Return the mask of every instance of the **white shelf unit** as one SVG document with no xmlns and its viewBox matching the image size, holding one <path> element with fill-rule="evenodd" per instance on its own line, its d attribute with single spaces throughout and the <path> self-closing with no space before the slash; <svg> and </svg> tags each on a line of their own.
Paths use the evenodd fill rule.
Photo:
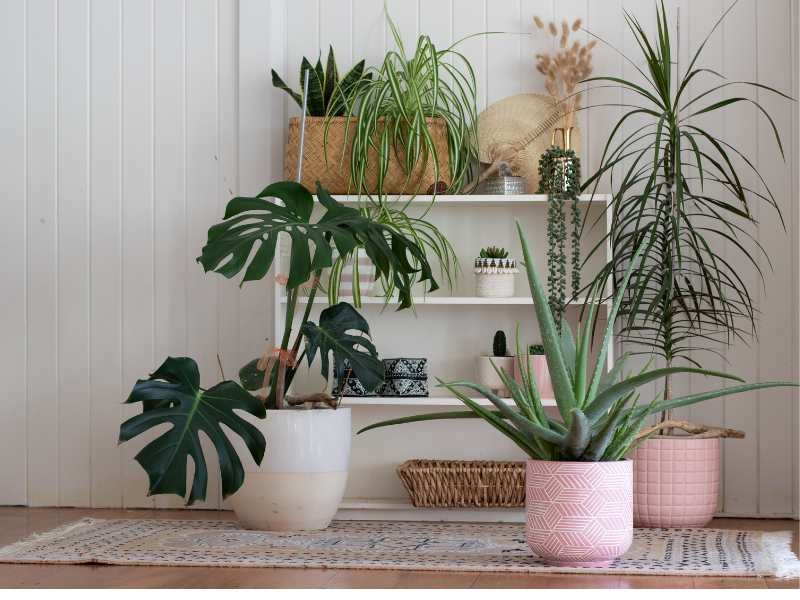
<svg viewBox="0 0 800 600">
<path fill-rule="evenodd" d="M 461 293 L 448 296 L 445 284 L 433 294 L 417 295 L 413 298 L 417 314 L 416 320 L 410 314 L 397 335 L 411 335 L 414 330 L 436 326 L 441 316 L 451 316 L 467 310 L 470 314 L 507 315 L 532 304 L 523 275 L 519 274 L 517 296 L 506 298 L 484 298 Z M 344 499 L 337 518 L 350 519 L 520 521 L 523 515 L 521 509 L 425 509 L 413 507 L 406 498 L 364 497 Z M 477 213 L 476 218 L 494 213 L 494 208 L 509 214 L 509 219 L 522 218 L 530 211 L 535 211 L 537 221 L 546 219 L 547 196 L 541 195 L 496 196 L 457 195 L 438 195 L 432 203 L 431 195 L 389 200 L 397 206 L 409 205 L 409 210 L 425 211 L 426 215 L 457 215 L 461 218 Z M 342 399 L 342 404 L 357 411 L 370 411 L 370 421 L 383 419 L 385 409 L 410 414 L 427 409 L 453 410 L 467 407 L 455 396 L 430 396 L 426 397 L 348 397 Z M 380 319 L 396 314 L 391 303 L 384 311 L 385 300 L 381 297 L 363 296 L 361 310 L 373 330 Z M 610 224 L 610 213 L 606 210 L 610 195 L 584 196 L 578 199 L 583 211 L 598 205 L 606 216 L 598 215 L 605 234 Z M 286 306 L 285 289 L 276 284 L 274 302 L 275 336 L 278 341 L 282 337 Z M 391 341 L 399 338 L 391 337 L 389 342 L 383 338 L 376 342 L 382 356 L 398 356 Z M 459 256 L 463 269 L 461 277 L 472 279 L 471 269 L 463 266 L 472 261 L 463 251 Z M 353 205 L 369 200 L 353 196 L 334 196 L 338 202 Z M 528 239 L 543 254 L 546 242 L 541 233 Z M 323 294 L 316 294 L 314 313 L 327 305 L 327 297 Z M 284 256 L 287 245 L 286 236 L 282 236 L 278 256 Z M 612 341 L 607 358 L 607 368 L 611 368 L 614 358 Z M 520 319 L 531 320 L 531 312 L 519 312 Z M 486 398 L 474 398 L 483 406 L 492 406 Z M 607 242 L 605 261 L 610 260 L 611 248 Z M 550 407 L 556 406 L 553 399 L 545 399 L 544 404 Z M 298 305 L 306 305 L 309 298 L 300 296 Z M 583 299 L 570 303 L 576 307 L 584 303 Z M 437 376 L 435 372 L 429 372 L 429 377 Z M 604 309 L 610 303 L 603 301 Z M 392 470 L 396 464 L 385 467 Z M 343 301 L 353 300 L 342 296 Z"/>
</svg>

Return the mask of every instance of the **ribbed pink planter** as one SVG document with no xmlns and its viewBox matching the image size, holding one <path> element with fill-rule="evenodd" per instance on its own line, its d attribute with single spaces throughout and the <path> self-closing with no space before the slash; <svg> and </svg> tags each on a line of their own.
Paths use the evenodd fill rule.
<svg viewBox="0 0 800 600">
<path fill-rule="evenodd" d="M 719 438 L 703 439 L 675 436 L 650 438 L 632 452 L 630 457 L 634 464 L 634 522 L 637 527 L 669 528 L 676 527 L 703 527 L 712 519 L 717 507 L 720 473 L 720 442 Z"/>
<path fill-rule="evenodd" d="M 631 545 L 633 532 L 632 509 L 633 470 L 631 461 L 601 462 L 563 462 L 528 460 L 526 471 L 526 540 L 532 551 L 553 566 L 595 567 L 608 565 L 616 558 L 624 554 Z"/>
</svg>

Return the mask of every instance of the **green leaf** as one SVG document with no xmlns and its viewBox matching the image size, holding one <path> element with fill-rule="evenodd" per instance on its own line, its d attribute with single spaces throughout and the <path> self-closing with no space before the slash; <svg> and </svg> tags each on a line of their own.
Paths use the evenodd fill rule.
<svg viewBox="0 0 800 600">
<path fill-rule="evenodd" d="M 561 347 L 561 341 L 548 302 L 535 271 L 525 235 L 518 220 L 516 224 L 523 251 L 524 262 L 538 322 L 547 360 L 557 406 L 564 422 L 568 424 L 571 418 L 571 410 L 576 407 L 576 402 L 571 381 L 564 356 Z"/>
<path fill-rule="evenodd" d="M 206 498 L 208 474 L 199 436 L 201 431 L 211 440 L 218 455 L 223 497 L 227 497 L 239 489 L 244 479 L 243 467 L 221 424 L 243 439 L 256 464 L 260 464 L 265 450 L 265 439 L 259 430 L 236 414 L 234 410 L 241 410 L 259 418 L 266 417 L 265 408 L 261 402 L 232 381 L 224 381 L 207 390 L 201 389 L 199 371 L 194 360 L 185 357 L 177 358 L 169 357 L 148 379 L 137 381 L 126 403 L 143 402 L 143 413 L 126 420 L 120 427 L 119 442 L 125 442 L 156 426 L 170 424 L 170 428 L 145 446 L 134 458 L 149 475 L 149 494 L 173 493 L 184 497 L 186 493 L 187 461 L 192 460 L 195 470 L 187 505 Z"/>
<path fill-rule="evenodd" d="M 341 302 L 322 311 L 318 325 L 310 321 L 304 324 L 301 330 L 306 339 L 307 364 L 311 365 L 319 351 L 322 375 L 327 379 L 330 371 L 329 354 L 333 355 L 336 379 L 341 383 L 345 373 L 344 360 L 348 361 L 356 376 L 368 392 L 377 388 L 384 381 L 384 370 L 376 349 L 370 338 L 369 326 L 364 318 L 348 303 Z M 349 332 L 357 332 L 356 336 Z"/>
<path fill-rule="evenodd" d="M 301 95 L 296 92 L 287 86 L 287 85 L 280 77 L 273 68 L 271 71 L 272 82 L 273 86 L 279 89 L 286 91 L 298 105 L 298 106 L 302 107 L 302 99 Z"/>
<path fill-rule="evenodd" d="M 257 366 L 261 359 L 259 358 L 255 358 L 243 366 L 239 371 L 239 377 L 241 385 L 245 390 L 254 391 L 261 389 L 264 385 L 264 371 L 259 370 Z"/>
</svg>

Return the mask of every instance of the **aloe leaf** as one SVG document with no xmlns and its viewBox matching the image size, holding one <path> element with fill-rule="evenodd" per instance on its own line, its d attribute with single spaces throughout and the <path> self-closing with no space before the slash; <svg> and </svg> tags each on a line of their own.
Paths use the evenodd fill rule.
<svg viewBox="0 0 800 600">
<path fill-rule="evenodd" d="M 576 403 L 565 359 L 561 349 L 560 338 L 544 292 L 534 269 L 526 237 L 518 220 L 516 224 L 523 252 L 524 261 L 535 310 L 546 355 L 557 406 L 564 422 L 569 424 L 572 409 L 576 407 Z"/>
</svg>

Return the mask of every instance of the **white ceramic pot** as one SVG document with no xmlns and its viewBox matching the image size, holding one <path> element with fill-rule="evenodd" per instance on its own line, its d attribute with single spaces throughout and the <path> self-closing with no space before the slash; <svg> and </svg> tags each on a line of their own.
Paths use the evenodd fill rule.
<svg viewBox="0 0 800 600">
<path fill-rule="evenodd" d="M 514 259 L 498 259 L 476 258 L 474 262 L 474 269 L 476 288 L 476 296 L 481 297 L 513 297 L 515 276 L 518 271 Z"/>
<path fill-rule="evenodd" d="M 339 508 L 346 486 L 351 443 L 351 413 L 349 407 L 333 410 L 268 410 L 266 419 L 255 423 L 266 437 L 266 451 L 261 466 L 247 468 L 243 485 L 230 499 L 239 522 L 248 529 L 277 531 L 320 530 L 328 526 Z"/>
<path fill-rule="evenodd" d="M 477 360 L 477 378 L 480 383 L 501 397 L 510 397 L 510 392 L 505 386 L 502 380 L 492 365 L 492 362 L 499 369 L 505 369 L 512 379 L 514 378 L 515 357 L 480 356 Z"/>
</svg>

